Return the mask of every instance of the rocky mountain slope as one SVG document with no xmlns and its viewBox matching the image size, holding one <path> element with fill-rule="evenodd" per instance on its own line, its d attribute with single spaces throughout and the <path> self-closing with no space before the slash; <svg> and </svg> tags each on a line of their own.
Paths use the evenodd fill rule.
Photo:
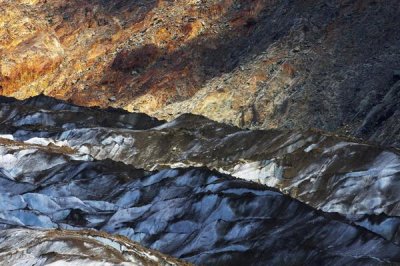
<svg viewBox="0 0 400 266">
<path fill-rule="evenodd" d="M 297 1 L 251 0 L 190 0 L 178 1 L 156 0 L 129 1 L 75 0 L 71 1 L 53 0 L 1 0 L 0 8 L 0 94 L 24 98 L 42 93 L 89 106 L 116 107 L 148 113 L 162 119 L 171 119 L 188 112 L 203 115 L 212 119 L 242 127 L 262 128 L 301 129 L 316 128 L 375 141 L 385 145 L 399 146 L 400 58 L 400 7 L 397 0 L 378 1 L 374 0 L 313 0 Z"/>
<path fill-rule="evenodd" d="M 198 265 L 345 265 L 400 265 L 399 201 L 400 153 L 395 149 L 388 149 L 315 131 L 244 130 L 237 127 L 218 123 L 198 115 L 183 115 L 170 122 L 154 119 L 144 114 L 132 113 L 117 109 L 103 110 L 77 106 L 41 95 L 24 101 L 2 97 L 0 101 L 0 226 L 0 237 L 8 240 L 0 245 L 0 257 L 22 262 L 26 257 L 36 260 L 62 261 L 79 249 L 83 242 L 97 247 L 88 253 L 96 260 L 96 252 L 111 245 L 109 241 L 91 242 L 97 233 L 86 233 L 88 229 L 124 236 L 145 246 Z M 11 256 L 5 250 L 16 241 L 15 232 L 23 238 L 36 239 L 34 243 L 39 243 L 43 237 L 56 244 L 47 246 L 39 245 L 27 253 L 23 242 L 20 250 Z M 104 235 L 142 257 L 141 248 L 127 241 Z M 127 255 L 120 256 L 118 247 L 106 260 L 127 261 Z M 59 246 L 66 246 L 70 238 L 77 238 L 68 254 L 60 253 Z M 157 253 L 157 258 L 179 264 Z M 55 251 L 48 257 L 46 249 Z M 78 262 L 86 257 L 74 257 Z M 40 231 L 44 229 L 65 231 Z M 26 231 L 26 227 L 37 231 Z"/>
</svg>

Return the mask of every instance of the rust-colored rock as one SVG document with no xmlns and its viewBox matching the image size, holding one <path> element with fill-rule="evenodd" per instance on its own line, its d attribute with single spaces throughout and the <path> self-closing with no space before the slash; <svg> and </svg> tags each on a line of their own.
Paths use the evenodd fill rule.
<svg viewBox="0 0 400 266">
<path fill-rule="evenodd" d="M 394 73 L 400 69 L 400 8 L 396 0 L 383 1 L 367 0 L 347 1 L 343 0 L 327 1 L 223 0 L 190 0 L 174 1 L 152 0 L 130 1 L 126 0 L 108 1 L 93 0 L 51 1 L 5 0 L 0 3 L 0 83 L 2 95 L 24 98 L 41 93 L 72 101 L 78 104 L 119 107 L 132 111 L 142 111 L 168 120 L 184 112 L 201 114 L 217 120 L 245 127 L 262 128 L 318 128 L 354 135 L 392 145 L 400 144 L 400 99 L 396 97 Z M 376 116 L 374 108 L 388 111 L 382 116 Z"/>
<path fill-rule="evenodd" d="M 1 28 L 0 33 L 0 85 L 1 93 L 5 95 L 9 95 L 17 92 L 20 88 L 32 83 L 36 82 L 37 86 L 47 86 L 46 75 L 54 71 L 59 65 L 63 58 L 64 51 L 53 30 L 42 20 L 36 18 L 34 13 L 30 9 L 24 5 L 16 5 L 4 3 L 0 5 L 0 12 L 2 15 L 0 19 Z M 26 92 L 30 96 L 31 92 Z"/>
</svg>

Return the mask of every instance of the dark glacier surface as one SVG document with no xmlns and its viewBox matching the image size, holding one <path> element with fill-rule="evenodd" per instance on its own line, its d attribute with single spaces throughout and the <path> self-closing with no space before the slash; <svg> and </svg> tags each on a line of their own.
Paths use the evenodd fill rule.
<svg viewBox="0 0 400 266">
<path fill-rule="evenodd" d="M 184 115 L 171 122 L 160 121 L 142 114 L 132 114 L 116 109 L 104 110 L 80 107 L 42 96 L 23 101 L 7 98 L 0 98 L 0 218 L 0 239 L 11 239 L 13 230 L 21 230 L 20 235 L 38 234 L 39 240 L 43 229 L 83 235 L 81 241 L 86 241 L 88 230 L 124 236 L 144 246 L 198 265 L 394 265 L 400 263 L 400 235 L 398 231 L 400 223 L 400 196 L 397 192 L 400 186 L 400 158 L 399 151 L 320 132 L 258 131 L 245 130 L 215 122 L 199 116 Z M 0 243 L 0 258 L 7 256 Z"/>
<path fill-rule="evenodd" d="M 12 178 L 2 175 L 0 181 L 0 222 L 2 229 L 21 227 L 74 230 L 87 229 L 95 229 L 125 236 L 145 246 L 199 265 L 237 265 L 294 264 L 298 263 L 309 264 L 327 263 L 339 265 L 359 263 L 363 265 L 396 261 L 400 260 L 400 247 L 362 228 L 348 223 L 342 217 L 331 217 L 277 191 L 258 184 L 219 174 L 204 168 L 180 169 L 168 169 L 157 172 L 148 172 L 107 160 L 89 162 L 69 161 L 38 172 L 31 172 Z"/>
</svg>

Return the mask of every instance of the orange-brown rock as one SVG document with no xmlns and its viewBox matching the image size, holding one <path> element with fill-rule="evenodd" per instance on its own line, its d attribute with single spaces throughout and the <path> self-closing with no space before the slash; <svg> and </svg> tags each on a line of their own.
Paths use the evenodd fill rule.
<svg viewBox="0 0 400 266">
<path fill-rule="evenodd" d="M 63 58 L 64 51 L 60 43 L 53 30 L 43 21 L 35 17 L 31 10 L 23 5 L 16 5 L 4 3 L 0 5 L 0 11 L 1 15 L 0 22 L 0 89 L 2 94 L 8 95 L 17 92 L 21 87 L 34 82 L 41 86 L 47 86 L 45 76 L 59 66 Z M 31 96 L 31 91 L 26 93 Z"/>
<path fill-rule="evenodd" d="M 307 128 L 312 127 L 359 136 L 389 144 L 400 143 L 400 101 L 395 84 L 399 79 L 396 74 L 400 68 L 400 7 L 396 0 L 380 1 L 373 0 L 291 1 L 261 0 L 184 0 L 180 1 L 150 0 L 131 1 L 125 0 L 108 1 L 94 0 L 47 0 L 2 0 L 0 4 L 0 78 L 1 94 L 20 98 L 24 98 L 41 93 L 72 101 L 78 104 L 121 107 L 131 111 L 141 111 L 167 119 L 184 112 L 201 114 L 217 120 L 245 127 L 266 128 Z"/>
</svg>

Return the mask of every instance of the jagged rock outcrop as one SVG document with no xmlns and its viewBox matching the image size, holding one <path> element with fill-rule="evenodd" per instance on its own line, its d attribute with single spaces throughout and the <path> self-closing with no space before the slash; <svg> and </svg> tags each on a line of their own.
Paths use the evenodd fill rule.
<svg viewBox="0 0 400 266">
<path fill-rule="evenodd" d="M 154 0 L 128 1 L 75 0 L 71 1 L 19 1 L 3 0 L 0 4 L 2 11 L 0 37 L 0 78 L 1 94 L 23 98 L 41 93 L 69 100 L 82 105 L 114 106 L 149 113 L 163 119 L 176 117 L 181 113 L 190 112 L 243 127 L 306 129 L 312 127 L 373 140 L 385 145 L 400 145 L 398 86 L 400 63 L 400 8 L 396 0 L 381 1 L 371 0 L 348 1 L 344 0 L 293 1 L 195 0 L 176 1 Z"/>
</svg>

